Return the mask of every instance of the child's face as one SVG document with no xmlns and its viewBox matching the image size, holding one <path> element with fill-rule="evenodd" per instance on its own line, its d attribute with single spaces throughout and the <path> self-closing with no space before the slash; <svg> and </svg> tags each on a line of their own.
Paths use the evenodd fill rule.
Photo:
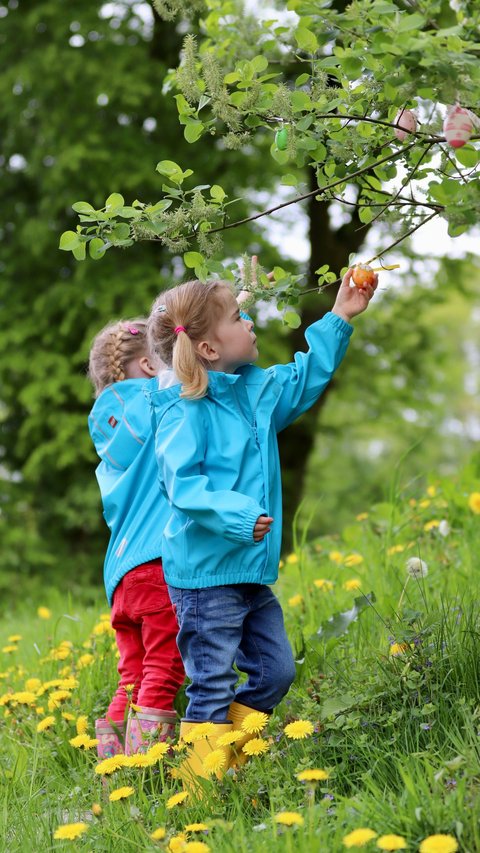
<svg viewBox="0 0 480 853">
<path fill-rule="evenodd" d="M 215 358 L 209 358 L 213 370 L 231 373 L 241 366 L 255 361 L 258 357 L 258 350 L 256 344 L 256 336 L 253 331 L 253 321 L 241 319 L 238 303 L 233 294 L 227 287 L 223 287 L 221 297 L 224 307 L 221 318 L 215 325 L 210 334 L 210 342 L 212 350 L 215 354 Z"/>
</svg>

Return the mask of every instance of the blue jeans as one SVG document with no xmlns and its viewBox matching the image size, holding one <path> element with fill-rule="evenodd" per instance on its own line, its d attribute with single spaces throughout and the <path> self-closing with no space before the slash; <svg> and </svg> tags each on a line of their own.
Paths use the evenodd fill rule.
<svg viewBox="0 0 480 853">
<path fill-rule="evenodd" d="M 295 666 L 292 652 L 285 630 L 282 611 L 278 601 L 268 586 L 257 584 L 237 584 L 199 589 L 183 589 L 167 586 L 179 623 L 177 643 L 190 682 L 186 691 L 189 702 L 185 717 L 192 721 L 226 721 L 229 705 L 234 700 L 253 709 L 270 713 L 288 691 L 295 677 Z M 234 664 L 248 679 L 235 690 L 238 677 Z"/>
</svg>

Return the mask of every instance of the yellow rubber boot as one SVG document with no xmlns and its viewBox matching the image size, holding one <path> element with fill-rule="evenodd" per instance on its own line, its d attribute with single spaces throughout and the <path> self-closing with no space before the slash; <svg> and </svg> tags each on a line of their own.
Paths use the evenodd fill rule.
<svg viewBox="0 0 480 853">
<path fill-rule="evenodd" d="M 241 749 L 246 743 L 254 738 L 259 737 L 264 726 L 256 727 L 256 731 L 244 732 L 243 737 L 234 741 L 229 767 L 239 767 L 244 765 L 249 758 Z M 228 715 L 232 722 L 232 731 L 243 731 L 242 724 L 246 717 L 254 713 L 260 713 L 251 708 L 235 701 L 230 704 Z M 265 725 L 269 716 L 265 714 Z"/>
<path fill-rule="evenodd" d="M 218 780 L 223 776 L 229 765 L 231 754 L 230 744 L 224 745 L 217 743 L 218 739 L 232 731 L 232 722 L 228 721 L 224 723 L 210 722 L 196 722 L 182 721 L 180 725 L 180 741 L 187 743 L 187 756 L 173 775 L 182 780 L 185 789 L 201 795 L 201 786 L 198 782 L 199 777 L 205 779 L 215 776 Z"/>
</svg>

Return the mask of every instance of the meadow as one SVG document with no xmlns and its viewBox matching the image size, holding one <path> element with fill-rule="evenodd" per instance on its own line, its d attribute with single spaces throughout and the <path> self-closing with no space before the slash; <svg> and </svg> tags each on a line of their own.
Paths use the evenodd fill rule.
<svg viewBox="0 0 480 853">
<path fill-rule="evenodd" d="M 181 759 L 183 749 L 157 749 L 116 768 L 98 764 L 93 720 L 103 714 L 116 681 L 116 649 L 101 589 L 95 606 L 45 588 L 42 600 L 22 602 L 2 618 L 0 642 L 0 737 L 1 843 L 5 851 L 165 851 L 216 852 L 309 851 L 400 850 L 428 853 L 480 852 L 480 613 L 478 608 L 480 531 L 480 484 L 470 468 L 455 477 L 403 488 L 392 486 L 389 501 L 359 510 L 339 536 L 310 540 L 308 527 L 295 531 L 295 549 L 282 561 L 277 587 L 297 661 L 297 681 L 256 740 L 252 755 L 241 770 L 203 783 L 201 798 L 184 793 L 170 771 Z M 178 696 L 178 712 L 183 713 L 184 696 Z"/>
</svg>

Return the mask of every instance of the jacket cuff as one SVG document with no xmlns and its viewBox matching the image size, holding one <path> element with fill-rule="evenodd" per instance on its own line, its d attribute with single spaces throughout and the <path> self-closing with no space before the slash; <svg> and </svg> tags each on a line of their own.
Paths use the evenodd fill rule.
<svg viewBox="0 0 480 853">
<path fill-rule="evenodd" d="M 321 322 L 333 328 L 337 331 L 342 335 L 349 337 L 351 336 L 354 330 L 354 327 L 338 315 L 330 311 L 325 314 Z"/>
<path fill-rule="evenodd" d="M 241 532 L 241 536 L 242 540 L 254 545 L 253 532 L 257 519 L 262 515 L 267 515 L 266 511 L 258 505 L 255 506 L 245 514 Z"/>
</svg>

